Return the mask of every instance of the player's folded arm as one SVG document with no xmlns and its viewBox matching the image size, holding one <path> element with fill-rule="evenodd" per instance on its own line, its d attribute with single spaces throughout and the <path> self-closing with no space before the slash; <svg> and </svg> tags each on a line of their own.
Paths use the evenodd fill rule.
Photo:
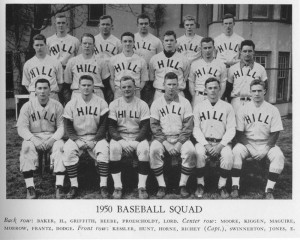
<svg viewBox="0 0 300 240">
<path fill-rule="evenodd" d="M 275 145 L 279 137 L 279 135 L 280 131 L 275 131 L 277 132 L 271 132 L 269 136 L 268 143 L 267 141 L 267 146 L 270 146 L 268 147 L 273 148 Z"/>
<path fill-rule="evenodd" d="M 236 130 L 236 137 L 235 135 L 237 143 L 240 143 L 244 145 L 245 146 L 249 144 L 249 142 L 243 131 Z"/>
<path fill-rule="evenodd" d="M 190 117 L 185 118 L 182 123 L 182 130 L 178 138 L 178 142 L 181 142 L 179 143 L 184 144 L 189 139 L 193 132 L 194 125 L 194 121 L 193 116 L 188 116 Z"/>
<path fill-rule="evenodd" d="M 152 133 L 153 133 L 154 139 L 162 143 L 166 140 L 166 137 L 162 130 L 162 128 L 160 124 L 160 121 L 152 117 L 150 119 L 150 125 Z"/>
<path fill-rule="evenodd" d="M 64 125 L 65 131 L 67 138 L 72 139 L 70 140 L 75 141 L 79 139 L 79 137 L 77 135 L 73 125 L 73 121 L 71 119 L 65 118 Z"/>
<path fill-rule="evenodd" d="M 95 136 L 94 141 L 99 141 L 103 139 L 105 139 L 106 135 L 106 131 L 108 124 L 108 114 L 110 113 L 106 112 L 103 116 L 100 117 L 100 120 L 97 132 Z"/>
<path fill-rule="evenodd" d="M 142 120 L 139 124 L 139 128 L 140 130 L 138 135 L 135 140 L 136 141 L 140 142 L 146 139 L 147 139 L 148 135 L 150 131 L 150 120 L 149 118 L 147 119 Z"/>
<path fill-rule="evenodd" d="M 108 118 L 108 126 L 109 134 L 112 139 L 116 141 L 122 140 L 123 139 L 118 131 L 118 126 L 117 121 L 111 118 Z"/>
</svg>

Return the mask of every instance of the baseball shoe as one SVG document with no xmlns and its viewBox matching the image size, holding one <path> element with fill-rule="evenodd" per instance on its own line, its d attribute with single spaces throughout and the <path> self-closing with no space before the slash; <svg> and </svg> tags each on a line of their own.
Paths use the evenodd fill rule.
<svg viewBox="0 0 300 240">
<path fill-rule="evenodd" d="M 186 186 L 181 186 L 179 187 L 180 189 L 180 194 L 182 198 L 186 198 L 190 195 L 188 191 L 187 190 Z"/>
<path fill-rule="evenodd" d="M 122 188 L 115 188 L 114 192 L 113 193 L 113 198 L 116 199 L 121 199 L 122 197 Z"/>
<path fill-rule="evenodd" d="M 229 194 L 226 189 L 224 185 L 223 188 L 222 186 L 219 190 L 219 193 L 221 197 L 221 198 L 225 199 L 229 197 Z"/>
<path fill-rule="evenodd" d="M 36 199 L 36 193 L 35 188 L 31 186 L 32 187 L 28 187 L 27 190 L 27 197 L 25 198 L 30 199 Z"/>
<path fill-rule="evenodd" d="M 231 196 L 233 198 L 238 198 L 239 196 L 239 189 L 237 185 L 233 185 L 232 187 Z"/>
<path fill-rule="evenodd" d="M 73 186 L 72 186 L 66 197 L 68 199 L 73 199 L 77 196 L 78 192 L 78 188 Z"/>
<path fill-rule="evenodd" d="M 204 186 L 201 184 L 199 184 L 198 183 L 197 188 L 195 192 L 195 197 L 198 198 L 203 198 L 204 190 Z"/>
<path fill-rule="evenodd" d="M 63 188 L 61 185 L 57 185 L 56 187 L 55 198 L 58 199 L 62 199 L 64 197 Z"/>
<path fill-rule="evenodd" d="M 273 200 L 274 198 L 273 193 L 273 189 L 272 188 L 268 188 L 267 191 L 266 193 L 265 191 L 265 199 L 269 200 Z"/>
<path fill-rule="evenodd" d="M 138 189 L 138 195 L 139 199 L 148 199 L 148 195 L 145 188 L 142 187 Z"/>
<path fill-rule="evenodd" d="M 164 197 L 166 194 L 166 187 L 159 186 L 158 191 L 156 195 L 156 197 L 160 199 Z"/>
<path fill-rule="evenodd" d="M 100 187 L 100 192 L 101 196 L 103 199 L 107 199 L 109 196 L 109 195 L 108 191 L 107 186 L 104 186 Z"/>
</svg>

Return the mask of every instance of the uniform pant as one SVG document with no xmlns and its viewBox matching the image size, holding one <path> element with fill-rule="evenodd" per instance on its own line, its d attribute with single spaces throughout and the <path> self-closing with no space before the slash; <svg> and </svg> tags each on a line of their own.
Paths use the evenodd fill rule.
<svg viewBox="0 0 300 240">
<path fill-rule="evenodd" d="M 164 92 L 160 91 L 162 90 L 157 90 L 157 88 L 154 94 L 154 100 L 155 100 L 165 94 L 164 93 Z M 178 92 L 179 96 L 180 95 L 184 97 L 185 97 L 184 92 L 180 90 Z"/>
<path fill-rule="evenodd" d="M 120 88 L 118 87 L 116 87 L 115 90 L 114 95 L 114 99 L 116 99 L 122 97 L 122 92 Z M 135 92 L 135 96 L 139 98 L 140 98 L 140 89 L 136 89 Z"/>
<path fill-rule="evenodd" d="M 100 88 L 94 88 L 94 94 L 104 99 L 104 95 L 102 89 Z M 73 97 L 77 97 L 81 96 L 81 93 L 79 89 L 76 89 L 72 91 L 72 95 L 71 99 L 75 98 Z"/>
<path fill-rule="evenodd" d="M 233 168 L 240 169 L 242 169 L 242 163 L 244 159 L 247 159 L 247 157 L 252 155 L 256 153 L 258 150 L 262 149 L 266 146 L 265 142 L 261 143 L 257 142 L 259 143 L 250 142 L 250 146 L 249 147 L 239 143 L 234 146 L 233 151 L 234 160 L 233 164 Z M 267 154 L 267 156 L 270 161 L 269 173 L 270 172 L 271 172 L 279 174 L 281 173 L 284 167 L 284 156 L 281 150 L 276 144 L 273 148 L 271 148 Z"/>
<path fill-rule="evenodd" d="M 56 92 L 50 92 L 50 96 L 49 97 L 55 100 L 59 101 L 58 93 Z M 36 97 L 36 93 L 34 92 L 30 92 L 29 99 L 30 100 L 34 99 Z"/>
<path fill-rule="evenodd" d="M 234 110 L 234 111 L 236 115 L 238 111 L 241 106 L 245 106 L 249 101 L 250 100 L 246 101 L 248 100 L 241 100 L 240 97 L 234 97 L 233 99 L 232 97 L 231 104 Z"/>
</svg>

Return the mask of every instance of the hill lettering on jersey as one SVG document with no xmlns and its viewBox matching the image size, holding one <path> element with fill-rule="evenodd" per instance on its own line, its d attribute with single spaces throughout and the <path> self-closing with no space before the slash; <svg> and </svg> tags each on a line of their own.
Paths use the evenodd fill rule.
<svg viewBox="0 0 300 240">
<path fill-rule="evenodd" d="M 51 78 L 53 77 L 52 74 L 53 68 L 48 66 L 43 66 L 41 67 L 36 67 L 31 69 L 30 72 L 31 78 L 34 78 L 38 76 L 47 76 Z"/>
<path fill-rule="evenodd" d="M 244 118 L 244 119 L 248 125 L 249 124 L 250 124 L 254 122 L 259 122 L 264 123 L 268 125 L 269 123 L 269 115 L 263 116 L 263 114 L 261 113 L 259 113 L 258 116 L 253 115 L 255 114 L 250 115 L 246 115 Z"/>
<path fill-rule="evenodd" d="M 76 69 L 78 73 L 84 72 L 85 73 L 90 73 L 97 74 L 96 71 L 96 69 L 97 67 L 93 65 L 87 64 L 79 64 L 81 65 L 76 65 Z"/>
<path fill-rule="evenodd" d="M 87 115 L 91 115 L 98 116 L 97 111 L 98 108 L 97 107 L 89 106 L 90 107 L 86 106 L 85 108 L 81 107 L 80 108 L 76 108 L 78 116 L 83 115 L 81 116 Z"/>
<path fill-rule="evenodd" d="M 107 52 L 113 54 L 111 55 L 116 55 L 117 53 L 117 48 L 114 46 L 107 44 L 99 44 L 99 48 L 98 49 L 95 45 L 94 52 L 95 50 L 95 54 L 99 54 L 100 50 L 102 52 Z"/>
<path fill-rule="evenodd" d="M 30 115 L 30 116 L 33 122 L 40 120 L 46 120 L 54 123 L 55 121 L 55 115 L 53 112 L 52 114 L 47 112 L 47 111 L 44 113 L 43 114 L 38 111 L 34 112 Z"/>
<path fill-rule="evenodd" d="M 175 114 L 181 116 L 181 107 L 178 108 L 178 106 L 173 105 L 172 108 L 169 109 L 168 106 L 162 107 L 164 108 L 159 109 L 159 111 L 162 117 L 163 117 L 168 114 Z"/>
<path fill-rule="evenodd" d="M 60 51 L 70 53 L 68 54 L 72 54 L 74 50 L 73 47 L 74 46 L 69 46 L 69 48 L 66 47 L 66 43 L 65 45 L 64 43 L 61 50 L 59 44 L 55 44 L 57 45 L 51 46 L 50 51 L 50 55 L 56 55 L 60 53 Z"/>
<path fill-rule="evenodd" d="M 238 77 L 244 76 L 253 77 L 251 78 L 256 79 L 256 73 L 254 70 L 254 72 L 250 74 L 250 72 L 253 70 L 249 69 L 248 69 L 247 73 L 244 73 L 242 69 L 240 69 L 238 70 L 233 73 L 235 78 L 240 78 Z"/>
<path fill-rule="evenodd" d="M 227 43 L 228 44 L 224 43 L 222 44 L 217 46 L 218 51 L 221 53 L 225 51 L 226 50 L 230 50 L 236 52 L 240 51 L 239 50 L 239 44 L 237 44 L 235 45 L 230 42 L 229 44 Z"/>
<path fill-rule="evenodd" d="M 117 118 L 126 118 L 128 116 L 130 118 L 134 118 L 139 119 L 139 115 L 137 111 L 129 110 L 131 111 L 122 110 L 118 110 L 117 113 Z"/>
<path fill-rule="evenodd" d="M 151 51 L 151 43 L 142 42 L 144 43 L 142 44 L 141 44 L 138 42 L 136 42 L 135 46 L 132 48 L 135 50 L 140 49 L 144 49 L 150 51 Z"/>
<path fill-rule="evenodd" d="M 119 72 L 125 70 L 129 70 L 135 73 L 137 73 L 137 70 L 136 72 L 138 65 L 134 64 L 133 64 L 130 62 L 126 67 L 126 65 L 123 61 L 122 63 L 115 65 L 114 66 L 116 72 Z"/>
<path fill-rule="evenodd" d="M 221 122 L 223 121 L 222 116 L 223 118 L 223 113 L 218 113 L 217 111 L 209 112 L 211 111 L 208 111 L 204 112 L 200 112 L 200 113 L 199 117 L 200 121 L 212 120 L 216 120 Z"/>
<path fill-rule="evenodd" d="M 205 69 L 203 66 L 201 70 L 201 68 L 198 68 L 195 72 L 195 73 L 197 76 L 198 77 L 208 74 L 217 78 L 217 75 L 218 69 L 217 69 L 210 67 L 209 69 Z"/>
<path fill-rule="evenodd" d="M 177 70 L 179 70 L 178 65 L 179 67 L 180 62 L 173 60 L 175 59 L 169 59 L 168 57 L 168 59 L 157 61 L 158 67 L 159 69 L 167 67 L 173 68 Z"/>
<path fill-rule="evenodd" d="M 199 47 L 198 45 L 194 45 L 191 43 L 189 44 L 182 44 L 179 46 L 177 50 L 179 51 L 177 52 L 181 52 L 180 53 L 184 51 L 194 51 L 196 53 L 198 52 L 200 48 Z"/>
</svg>

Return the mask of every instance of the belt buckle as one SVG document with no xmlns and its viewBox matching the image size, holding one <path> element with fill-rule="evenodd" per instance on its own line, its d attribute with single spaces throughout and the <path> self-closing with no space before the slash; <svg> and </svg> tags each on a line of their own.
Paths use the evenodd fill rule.
<svg viewBox="0 0 300 240">
<path fill-rule="evenodd" d="M 218 143 L 217 142 L 215 138 L 212 138 L 212 142 L 214 143 Z"/>
</svg>

